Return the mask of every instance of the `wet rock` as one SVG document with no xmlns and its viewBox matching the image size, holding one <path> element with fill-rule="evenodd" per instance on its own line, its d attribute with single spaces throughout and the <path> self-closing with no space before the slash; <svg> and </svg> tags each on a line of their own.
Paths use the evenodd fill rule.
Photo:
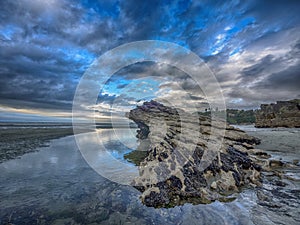
<svg viewBox="0 0 300 225">
<path fill-rule="evenodd" d="M 299 160 L 293 160 L 293 162 L 292 163 L 297 166 L 300 166 L 300 164 Z"/>
<path fill-rule="evenodd" d="M 270 201 L 273 199 L 265 193 L 263 192 L 265 191 L 259 190 L 255 193 L 257 194 L 257 198 L 261 201 Z"/>
<path fill-rule="evenodd" d="M 188 202 L 193 203 L 208 203 L 217 199 L 222 200 L 226 196 L 238 191 L 243 187 L 249 185 L 255 186 L 260 185 L 260 176 L 261 166 L 250 157 L 251 151 L 260 141 L 256 138 L 248 135 L 243 131 L 230 126 L 220 119 L 213 121 L 207 117 L 189 114 L 189 113 L 166 106 L 154 101 L 149 101 L 131 111 L 126 115 L 138 125 L 140 129 L 137 135 L 139 139 L 149 141 L 147 156 L 140 164 L 139 170 L 140 176 L 134 179 L 133 184 L 136 188 L 142 192 L 142 201 L 146 206 L 163 207 L 170 207 Z"/>
<path fill-rule="evenodd" d="M 217 184 L 214 180 L 214 183 L 213 181 L 210 187 L 215 190 L 217 189 Z"/>
<path fill-rule="evenodd" d="M 271 157 L 272 156 L 267 153 L 262 151 L 258 151 L 254 153 L 256 154 L 254 155 L 261 156 L 259 157 L 267 159 Z"/>
<path fill-rule="evenodd" d="M 276 160 L 274 159 L 269 161 L 269 166 L 272 167 L 281 167 L 285 165 L 285 163 L 279 160 Z"/>
</svg>

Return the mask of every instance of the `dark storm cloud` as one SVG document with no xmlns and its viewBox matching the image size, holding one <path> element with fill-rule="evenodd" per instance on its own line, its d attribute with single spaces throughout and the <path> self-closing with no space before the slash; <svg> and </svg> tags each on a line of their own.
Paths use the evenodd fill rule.
<svg viewBox="0 0 300 225">
<path fill-rule="evenodd" d="M 207 61 L 216 75 L 230 101 L 240 97 L 246 101 L 250 100 L 253 107 L 261 100 L 268 101 L 267 93 L 274 87 L 284 90 L 278 98 L 288 98 L 298 94 L 296 88 L 299 82 L 297 72 L 299 62 L 294 62 L 299 56 L 299 42 L 295 43 L 300 22 L 299 13 L 299 1 L 145 1 L 130 0 L 124 1 L 82 1 L 54 0 L 50 1 L 34 0 L 19 0 L 13 1 L 5 0 L 0 2 L 0 104 L 13 107 L 50 108 L 70 109 L 76 86 L 85 70 L 95 58 L 110 49 L 129 42 L 150 39 L 170 41 L 189 48 Z M 189 80 L 186 75 L 171 67 L 163 67 L 163 73 L 158 71 L 162 68 L 152 63 L 134 65 L 129 74 L 126 68 L 110 80 L 111 84 L 116 83 L 116 89 L 125 88 L 129 80 L 148 75 L 156 78 L 168 75 L 173 76 L 173 82 L 180 83 L 183 89 L 193 91 L 198 88 Z M 101 103 L 112 103 L 115 93 L 100 96 Z M 262 95 L 255 98 L 252 90 L 264 90 Z M 193 94 L 193 100 L 201 100 L 202 96 Z M 288 47 L 287 52 L 279 55 L 278 51 Z M 240 55 L 242 59 L 231 62 L 236 55 Z M 171 82 L 161 85 L 172 87 Z M 261 53 L 263 49 L 268 53 Z M 235 68 L 238 63 L 239 68 Z"/>
<path fill-rule="evenodd" d="M 265 79 L 261 82 L 254 88 L 259 89 L 270 90 L 272 89 L 277 91 L 282 90 L 287 90 L 292 91 L 299 92 L 300 84 L 300 64 L 297 65 L 293 66 L 292 66 L 282 71 L 272 74 Z"/>
<path fill-rule="evenodd" d="M 137 79 L 149 77 L 153 79 L 167 78 L 175 82 L 180 83 L 183 88 L 189 89 L 196 86 L 187 79 L 189 75 L 175 67 L 171 65 L 164 63 L 158 63 L 146 61 L 147 62 L 139 62 L 123 68 L 110 77 L 109 81 L 108 81 L 107 85 L 115 83 L 122 82 L 116 86 L 119 89 L 126 87 L 130 81 Z M 167 86 L 166 84 L 161 86 Z"/>
<path fill-rule="evenodd" d="M 196 100 L 202 100 L 205 98 L 198 96 L 192 95 L 188 96 L 191 98 L 189 99 Z"/>
<path fill-rule="evenodd" d="M 266 55 L 268 56 L 263 57 L 258 63 L 249 67 L 243 69 L 241 73 L 242 77 L 243 77 L 246 79 L 248 79 L 250 77 L 255 79 L 258 76 L 268 67 L 273 65 L 274 61 L 274 56 L 270 55 Z"/>
<path fill-rule="evenodd" d="M 13 49 L 3 45 L 2 51 L 0 54 L 0 67 L 1 65 L 0 74 L 1 78 L 0 89 L 1 99 L 8 99 L 8 104 L 11 99 L 28 100 L 36 102 L 52 103 L 62 105 L 62 103 L 66 102 L 66 106 L 70 107 L 76 85 L 73 78 L 81 75 L 78 72 L 74 71 L 74 67 L 80 69 L 80 64 L 73 62 L 62 57 L 64 54 L 59 55 L 45 49 L 38 48 L 28 44 L 16 45 Z"/>
<path fill-rule="evenodd" d="M 1 79 L 0 88 L 0 96 L 2 104 L 14 107 L 21 107 L 46 108 L 50 105 L 54 108 L 66 109 L 70 110 L 75 89 L 77 84 L 76 81 L 81 75 L 87 65 L 81 60 L 76 60 L 76 56 L 80 57 L 79 53 L 84 53 L 84 50 L 77 49 L 73 50 L 74 43 L 70 42 L 64 32 L 74 21 L 78 20 L 78 16 L 82 13 L 74 7 L 68 7 L 61 2 L 57 5 L 50 6 L 42 1 L 1 1 L 1 30 L 0 75 Z M 35 104 L 26 104 L 29 100 Z M 23 100 L 24 104 L 19 100 Z"/>
<path fill-rule="evenodd" d="M 285 54 L 280 56 L 268 55 L 264 57 L 249 67 L 245 68 L 241 71 L 240 81 L 237 87 L 242 87 L 233 89 L 232 90 L 229 95 L 232 98 L 244 100 L 240 104 L 247 107 L 259 106 L 263 102 L 273 102 L 279 100 L 287 100 L 300 97 L 299 86 L 300 88 L 300 54 L 299 41 L 296 41 Z"/>
</svg>

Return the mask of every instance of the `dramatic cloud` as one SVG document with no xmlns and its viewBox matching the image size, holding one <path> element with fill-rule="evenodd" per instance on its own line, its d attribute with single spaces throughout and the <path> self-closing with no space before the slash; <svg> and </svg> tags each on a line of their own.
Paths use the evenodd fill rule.
<svg viewBox="0 0 300 225">
<path fill-rule="evenodd" d="M 59 112 L 70 113 L 76 87 L 83 73 L 96 58 L 110 49 L 129 42 L 151 39 L 173 42 L 190 49 L 204 59 L 216 76 L 222 88 L 226 101 L 227 107 L 242 108 L 256 108 L 262 103 L 295 98 L 300 98 L 299 85 L 300 2 L 291 0 L 287 1 L 187 1 L 139 1 L 135 0 L 117 1 L 96 1 L 84 0 L 80 1 L 58 0 L 18 0 L 14 1 L 4 0 L 0 4 L 0 106 L 6 110 L 5 118 L 16 109 L 30 109 L 34 112 L 53 112 L 54 117 Z M 188 75 L 173 67 L 160 63 L 137 63 L 121 70 L 109 80 L 104 90 L 99 90 L 98 111 L 108 117 L 107 111 L 122 111 L 144 100 L 163 97 L 178 103 L 183 100 L 187 107 L 194 106 L 201 108 L 205 107 L 206 97 L 202 91 Z"/>
</svg>

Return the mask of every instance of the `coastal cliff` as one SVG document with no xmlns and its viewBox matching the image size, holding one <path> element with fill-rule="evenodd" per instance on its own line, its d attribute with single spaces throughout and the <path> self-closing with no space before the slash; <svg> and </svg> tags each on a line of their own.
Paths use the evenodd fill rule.
<svg viewBox="0 0 300 225">
<path fill-rule="evenodd" d="M 259 143 L 258 139 L 250 136 L 241 130 L 235 128 L 225 123 L 224 133 L 222 137 L 222 123 L 212 123 L 210 118 L 202 116 L 195 118 L 189 113 L 169 107 L 163 105 L 155 101 L 150 101 L 130 111 L 127 116 L 137 124 L 139 128 L 137 135 L 140 141 L 140 149 L 147 151 L 146 157 L 139 163 L 139 170 L 140 176 L 133 181 L 133 186 L 142 192 L 141 198 L 144 204 L 148 206 L 161 207 L 169 207 L 186 203 L 208 203 L 215 200 L 227 201 L 230 195 L 238 192 L 242 187 L 260 185 L 260 177 L 261 165 L 255 157 L 256 150 L 254 146 Z M 220 138 L 224 138 L 220 147 L 216 152 L 211 147 L 210 143 Z M 213 135 L 213 129 L 219 135 Z M 204 166 L 203 161 L 206 161 L 206 166 Z"/>
<path fill-rule="evenodd" d="M 296 100 L 284 101 L 277 101 L 276 105 L 275 103 L 269 104 L 262 104 L 260 110 L 257 110 L 256 115 L 256 121 L 255 126 L 260 128 L 265 127 L 300 127 L 300 99 L 294 99 Z"/>
</svg>

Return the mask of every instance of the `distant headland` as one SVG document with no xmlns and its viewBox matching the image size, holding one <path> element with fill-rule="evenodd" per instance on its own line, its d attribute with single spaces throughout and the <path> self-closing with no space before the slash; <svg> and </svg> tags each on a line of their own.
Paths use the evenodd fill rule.
<svg viewBox="0 0 300 225">
<path fill-rule="evenodd" d="M 293 99 L 295 100 L 283 101 L 277 101 L 277 103 L 266 104 L 262 104 L 259 110 L 256 111 L 255 115 L 256 119 L 255 126 L 259 128 L 266 127 L 300 127 L 300 99 Z"/>
</svg>

